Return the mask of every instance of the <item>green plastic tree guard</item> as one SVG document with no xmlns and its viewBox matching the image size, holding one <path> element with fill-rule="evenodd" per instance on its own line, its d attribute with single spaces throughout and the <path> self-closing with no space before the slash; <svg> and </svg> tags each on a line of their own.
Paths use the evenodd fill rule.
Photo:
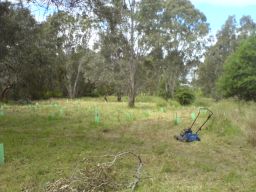
<svg viewBox="0 0 256 192">
<path fill-rule="evenodd" d="M 176 117 L 175 122 L 176 126 L 177 125 L 181 123 L 181 121 L 180 117 Z"/>
<path fill-rule="evenodd" d="M 95 123 L 98 124 L 100 123 L 100 114 L 98 108 L 95 113 Z"/>
<path fill-rule="evenodd" d="M 196 119 L 196 115 L 195 112 L 192 112 L 191 115 L 191 119 L 194 120 Z"/>
<path fill-rule="evenodd" d="M 177 125 L 181 123 L 181 118 L 179 117 L 178 116 L 176 112 L 175 123 L 175 125 Z"/>
<path fill-rule="evenodd" d="M 4 145 L 2 144 L 0 144 L 0 165 L 4 164 Z"/>
<path fill-rule="evenodd" d="M 5 111 L 0 110 L 0 117 L 3 117 L 5 115 L 4 112 Z"/>
</svg>

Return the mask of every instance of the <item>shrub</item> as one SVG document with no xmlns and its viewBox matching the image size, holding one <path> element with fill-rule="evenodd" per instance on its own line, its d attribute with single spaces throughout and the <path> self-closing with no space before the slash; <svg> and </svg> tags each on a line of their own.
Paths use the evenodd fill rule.
<svg viewBox="0 0 256 192">
<path fill-rule="evenodd" d="M 191 89 L 187 87 L 182 87 L 178 89 L 175 92 L 175 97 L 181 105 L 188 105 L 193 103 L 195 99 L 195 96 Z"/>
<path fill-rule="evenodd" d="M 238 48 L 226 61 L 224 65 L 224 72 L 222 76 L 218 81 L 217 85 L 219 90 L 224 96 L 229 97 L 237 97 L 240 99 L 248 100 L 252 100 L 256 101 L 256 67 L 255 63 L 256 59 L 256 36 L 253 36 L 242 43 Z"/>
<path fill-rule="evenodd" d="M 58 90 L 54 90 L 56 91 L 46 91 L 43 96 L 44 99 L 48 99 L 52 97 L 52 98 L 56 98 L 61 97 L 63 96 L 62 92 Z"/>
<path fill-rule="evenodd" d="M 157 102 L 156 103 L 157 107 L 167 107 L 167 104 L 169 104 L 165 101 L 159 101 Z"/>
<path fill-rule="evenodd" d="M 176 107 L 174 108 L 180 107 L 180 103 L 175 100 L 169 100 L 169 105 L 172 107 Z"/>
</svg>

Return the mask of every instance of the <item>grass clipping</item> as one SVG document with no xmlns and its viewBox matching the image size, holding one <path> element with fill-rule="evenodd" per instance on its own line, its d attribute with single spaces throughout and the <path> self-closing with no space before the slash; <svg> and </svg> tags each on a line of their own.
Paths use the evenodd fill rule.
<svg viewBox="0 0 256 192">
<path fill-rule="evenodd" d="M 74 172 L 70 178 L 63 178 L 59 179 L 54 182 L 47 185 L 45 192 L 76 192 L 85 191 L 90 192 L 103 191 L 117 191 L 127 189 L 129 189 L 134 192 L 136 188 L 141 179 L 141 172 L 143 164 L 141 158 L 137 155 L 131 152 L 123 152 L 116 155 L 106 155 L 102 157 L 107 158 L 112 158 L 112 161 L 94 164 L 95 161 L 91 162 L 91 160 L 82 160 L 86 163 L 84 167 L 77 167 Z M 131 169 L 131 161 L 130 157 L 137 161 L 135 169 Z M 133 170 L 133 173 L 129 172 Z"/>
</svg>

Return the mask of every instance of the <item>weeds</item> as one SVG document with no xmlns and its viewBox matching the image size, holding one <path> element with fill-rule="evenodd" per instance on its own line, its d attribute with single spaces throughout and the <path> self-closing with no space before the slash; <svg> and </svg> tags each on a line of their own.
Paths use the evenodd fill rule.
<svg viewBox="0 0 256 192">
<path fill-rule="evenodd" d="M 249 117 L 246 124 L 247 124 L 248 128 L 247 135 L 249 143 L 251 143 L 255 148 L 256 146 L 256 122 L 254 118 L 256 117 L 254 116 L 255 117 L 250 116 Z"/>
<path fill-rule="evenodd" d="M 256 113 L 256 104 L 253 102 L 249 102 L 249 103 L 241 101 L 230 100 L 226 100 L 218 103 L 214 105 L 216 113 L 215 118 L 216 119 L 212 122 L 211 129 L 215 127 L 215 132 L 216 131 L 223 135 L 241 135 L 243 134 L 247 136 L 247 140 L 251 145 L 256 146 L 256 123 L 255 119 Z"/>
<path fill-rule="evenodd" d="M 250 103 L 227 100 L 216 103 L 204 100 L 200 105 L 204 102 L 214 113 L 213 119 L 207 122 L 206 126 L 200 133 L 201 142 L 193 143 L 179 143 L 172 137 L 191 124 L 191 112 L 196 112 L 199 105 L 182 107 L 174 101 L 168 101 L 165 113 L 161 112 L 156 104 L 162 102 L 162 98 L 148 97 L 139 97 L 135 109 L 129 109 L 126 103 L 114 102 L 116 97 L 109 97 L 107 104 L 103 98 L 93 99 L 89 98 L 74 100 L 59 99 L 53 100 L 38 101 L 38 105 L 31 107 L 24 105 L 7 104 L 4 108 L 5 115 L 0 118 L 0 141 L 5 147 L 5 164 L 0 167 L 0 191 L 9 192 L 24 191 L 39 192 L 44 190 L 47 183 L 57 182 L 56 185 L 67 182 L 77 165 L 78 160 L 84 157 L 99 156 L 106 154 L 115 154 L 119 151 L 133 151 L 141 156 L 143 163 L 143 170 L 151 178 L 140 183 L 137 189 L 138 192 L 154 191 L 158 192 L 195 191 L 255 191 L 256 164 L 255 145 L 255 125 L 256 107 L 255 103 Z M 116 172 L 121 174 L 118 178 L 126 178 L 133 175 L 136 171 L 130 160 L 124 160 L 123 164 L 116 167 L 110 174 L 117 178 Z M 95 124 L 95 110 L 96 106 L 100 112 L 100 124 Z M 176 112 L 182 120 L 178 125 L 173 124 Z M 195 126 L 196 127 L 206 118 L 206 114 L 202 114 Z M 52 120 L 48 119 L 49 115 L 55 111 L 57 115 Z M 78 170 L 84 170 L 87 166 L 81 166 Z M 115 191 L 114 187 L 108 191 Z"/>
</svg>

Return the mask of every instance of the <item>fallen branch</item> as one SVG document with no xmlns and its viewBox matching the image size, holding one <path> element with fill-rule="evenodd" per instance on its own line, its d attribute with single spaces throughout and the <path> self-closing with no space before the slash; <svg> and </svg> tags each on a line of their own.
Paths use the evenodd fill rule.
<svg viewBox="0 0 256 192">
<path fill-rule="evenodd" d="M 87 161 L 87 165 L 81 169 L 77 167 L 74 171 L 70 178 L 66 179 L 60 179 L 48 185 L 45 191 L 48 192 L 63 192 L 86 191 L 90 192 L 103 191 L 116 191 L 121 190 L 126 188 L 130 188 L 132 192 L 135 191 L 138 184 L 141 180 L 141 172 L 143 165 L 141 158 L 137 155 L 131 152 L 122 152 L 115 155 L 106 155 L 101 157 L 112 157 L 113 159 L 112 161 L 108 162 L 93 164 L 91 167 Z M 134 180 L 128 184 L 122 183 L 120 178 L 116 177 L 116 173 L 122 173 L 122 170 L 118 170 L 118 172 L 113 171 L 114 167 L 116 168 L 118 160 L 122 158 L 129 155 L 137 159 L 138 162 L 134 176 Z M 127 177 L 125 180 L 129 180 Z"/>
<path fill-rule="evenodd" d="M 134 182 L 131 183 L 131 186 L 132 192 L 134 192 L 137 186 L 141 179 L 141 170 L 143 166 L 142 161 L 140 157 L 141 156 L 137 156 L 137 157 L 139 161 L 138 168 L 137 166 L 135 177 L 134 175 L 135 179 Z M 135 156 L 136 156 L 135 154 L 131 153 L 132 154 Z"/>
<path fill-rule="evenodd" d="M 114 157 L 113 161 L 101 164 L 104 166 L 109 167 L 110 167 L 114 165 L 114 164 L 117 160 L 117 159 L 121 157 L 129 154 L 137 158 L 139 162 L 138 166 L 137 167 L 135 175 L 134 174 L 135 179 L 131 184 L 130 182 L 129 186 L 132 190 L 132 192 L 136 190 L 135 189 L 140 181 L 141 179 L 141 170 L 143 166 L 142 160 L 141 160 L 140 156 L 137 155 L 131 152 L 124 152 L 120 153 L 114 156 Z"/>
</svg>

